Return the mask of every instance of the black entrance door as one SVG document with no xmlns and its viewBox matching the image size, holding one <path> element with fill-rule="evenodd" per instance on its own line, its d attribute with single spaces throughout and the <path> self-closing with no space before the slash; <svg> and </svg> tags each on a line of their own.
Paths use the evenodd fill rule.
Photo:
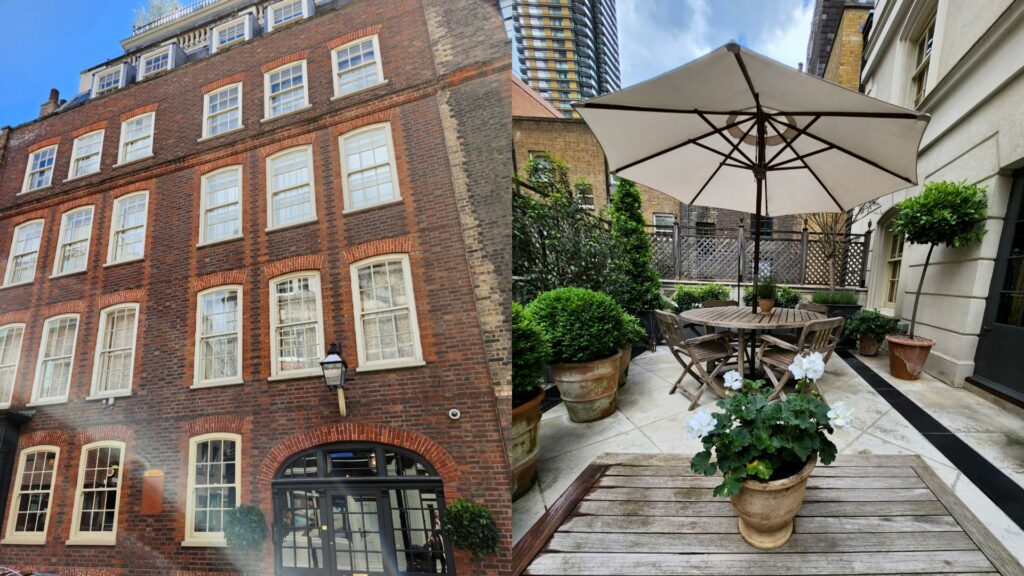
<svg viewBox="0 0 1024 576">
<path fill-rule="evenodd" d="M 989 387 L 1024 402 L 1024 381 L 1021 377 L 1024 372 L 1024 331 L 1024 172 L 1018 172 L 1015 176 L 1012 193 L 1003 230 L 975 359 L 976 364 L 974 378 Z"/>
</svg>

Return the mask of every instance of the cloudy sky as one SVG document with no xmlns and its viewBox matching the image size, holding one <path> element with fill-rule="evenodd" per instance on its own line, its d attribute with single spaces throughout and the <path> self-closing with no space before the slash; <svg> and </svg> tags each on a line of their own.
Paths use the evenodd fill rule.
<svg viewBox="0 0 1024 576">
<path fill-rule="evenodd" d="M 805 60 L 806 50 L 814 8 L 814 0 L 617 0 L 622 83 L 624 87 L 649 78 L 679 66 L 720 46 L 731 40 L 794 67 Z"/>
</svg>

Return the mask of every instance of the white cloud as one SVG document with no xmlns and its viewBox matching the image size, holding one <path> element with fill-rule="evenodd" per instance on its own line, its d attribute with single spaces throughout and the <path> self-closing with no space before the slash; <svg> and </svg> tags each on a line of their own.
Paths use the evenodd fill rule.
<svg viewBox="0 0 1024 576">
<path fill-rule="evenodd" d="M 788 20 L 782 25 L 765 30 L 755 41 L 750 43 L 750 48 L 778 61 L 793 67 L 805 60 L 807 47 L 814 10 L 814 2 L 809 2 L 794 7 Z"/>
<path fill-rule="evenodd" d="M 628 86 L 674 68 L 708 52 L 713 48 L 708 40 L 710 9 L 706 0 L 687 0 L 686 5 L 690 12 L 686 27 L 681 29 L 666 25 L 662 19 L 666 16 L 665 6 L 648 0 L 619 2 L 618 9 L 622 86 Z"/>
</svg>

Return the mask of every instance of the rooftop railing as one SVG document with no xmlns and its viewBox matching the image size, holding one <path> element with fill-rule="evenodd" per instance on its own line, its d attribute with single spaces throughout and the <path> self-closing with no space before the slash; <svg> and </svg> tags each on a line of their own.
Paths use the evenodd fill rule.
<svg viewBox="0 0 1024 576">
<path fill-rule="evenodd" d="M 133 26 L 132 33 L 133 37 L 168 23 L 185 17 L 195 12 L 222 0 L 196 0 L 195 2 L 169 12 L 155 19 L 138 26 Z"/>
</svg>

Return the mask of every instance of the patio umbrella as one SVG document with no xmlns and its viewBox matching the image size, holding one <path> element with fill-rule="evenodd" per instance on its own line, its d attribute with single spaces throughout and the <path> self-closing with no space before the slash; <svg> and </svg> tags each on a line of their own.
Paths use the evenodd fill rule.
<svg viewBox="0 0 1024 576">
<path fill-rule="evenodd" d="M 917 152 L 929 116 L 886 103 L 804 73 L 731 42 L 690 63 L 634 86 L 574 105 L 600 141 L 612 173 L 659 190 L 685 203 L 754 213 L 754 279 L 760 269 L 760 217 L 815 212 L 844 212 L 857 205 L 917 183 Z"/>
</svg>

